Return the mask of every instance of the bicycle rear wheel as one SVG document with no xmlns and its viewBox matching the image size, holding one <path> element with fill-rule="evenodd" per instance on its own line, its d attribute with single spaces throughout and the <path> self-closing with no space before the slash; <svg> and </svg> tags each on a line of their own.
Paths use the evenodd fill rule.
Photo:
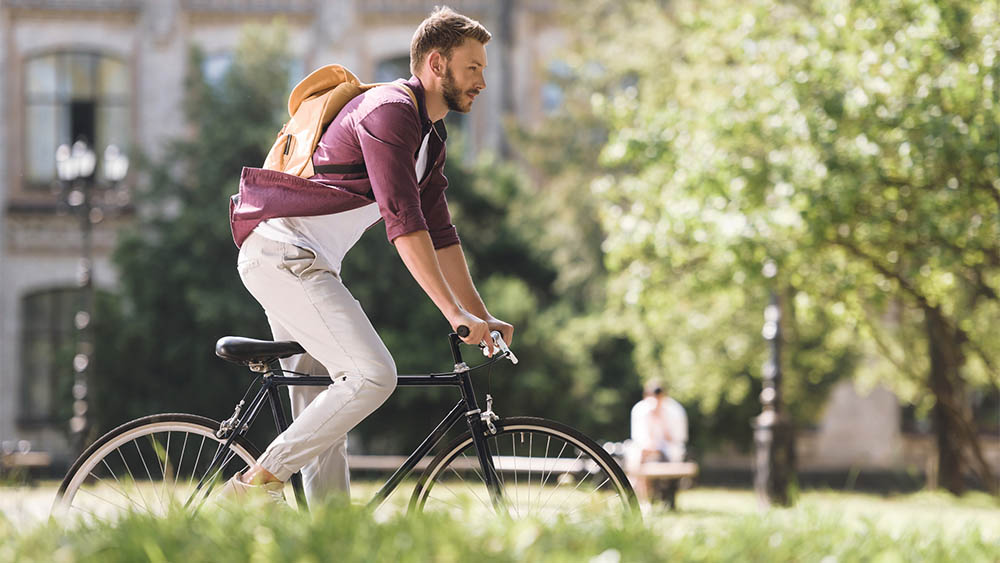
<svg viewBox="0 0 1000 563">
<path fill-rule="evenodd" d="M 225 480 L 252 464 L 259 455 L 257 448 L 244 438 L 237 438 L 214 467 L 209 467 L 213 459 L 221 452 L 226 440 L 215 436 L 220 423 L 205 417 L 177 413 L 147 416 L 124 424 L 106 434 L 89 447 L 73 464 L 60 486 L 52 510 L 53 515 L 78 515 L 86 517 L 109 518 L 128 511 L 164 514 L 172 508 L 184 507 L 195 494 L 189 508 L 196 509 L 205 499 L 202 492 L 195 493 L 198 483 L 204 480 L 203 492 L 211 484 L 216 492 Z"/>
<path fill-rule="evenodd" d="M 510 417 L 496 422 L 497 434 L 485 433 L 504 496 L 502 512 L 513 518 L 564 519 L 578 521 L 610 517 L 621 520 L 639 516 L 639 506 L 630 483 L 619 465 L 598 444 L 575 429 L 554 421 L 531 417 Z M 440 451 L 421 476 L 411 498 L 409 509 L 413 511 L 434 510 L 452 511 L 467 516 L 470 509 L 496 513 L 484 480 L 471 433 L 467 432 Z"/>
</svg>

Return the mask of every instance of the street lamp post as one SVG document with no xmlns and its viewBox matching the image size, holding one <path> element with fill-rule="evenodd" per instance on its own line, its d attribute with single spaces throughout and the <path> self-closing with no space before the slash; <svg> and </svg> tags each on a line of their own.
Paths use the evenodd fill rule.
<svg viewBox="0 0 1000 563">
<path fill-rule="evenodd" d="M 77 330 L 77 343 L 73 361 L 74 381 L 72 389 L 73 403 L 73 414 L 68 423 L 76 450 L 81 448 L 89 426 L 87 414 L 88 378 L 92 368 L 94 350 L 92 325 L 95 297 L 93 278 L 93 227 L 104 219 L 104 207 L 109 203 L 120 204 L 128 202 L 117 192 L 115 200 L 100 202 L 96 196 L 98 189 L 106 193 L 115 190 L 128 171 L 128 158 L 114 145 L 109 145 L 105 151 L 101 169 L 104 182 L 96 182 L 95 173 L 97 162 L 96 153 L 82 139 L 71 145 L 61 145 L 56 152 L 56 166 L 64 201 L 80 219 L 81 237 L 81 254 L 77 271 L 77 282 L 80 289 L 79 306 L 74 316 L 74 325 Z"/>
<path fill-rule="evenodd" d="M 771 290 L 769 305 L 765 308 L 762 336 L 769 343 L 770 355 L 762 370 L 762 390 L 759 396 L 763 411 L 753 421 L 755 447 L 754 484 L 761 507 L 766 507 L 775 504 L 786 506 L 791 504 L 789 493 L 794 451 L 791 430 L 782 407 L 781 386 L 782 375 L 781 348 L 782 339 L 781 320 L 782 312 L 777 292 Z M 770 279 L 777 276 L 777 265 L 769 260 L 763 267 L 763 275 Z"/>
</svg>

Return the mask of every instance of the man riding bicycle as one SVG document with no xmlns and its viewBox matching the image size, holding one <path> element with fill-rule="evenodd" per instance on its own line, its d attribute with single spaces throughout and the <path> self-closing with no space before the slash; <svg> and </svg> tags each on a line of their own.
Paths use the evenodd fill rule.
<svg viewBox="0 0 1000 563">
<path fill-rule="evenodd" d="M 478 94 L 485 88 L 486 46 L 492 35 L 479 23 L 447 8 L 438 8 L 418 26 L 411 43 L 411 79 L 395 82 L 408 87 L 413 97 L 402 88 L 387 85 L 371 89 L 349 101 L 324 132 L 312 157 L 314 166 L 364 163 L 364 173 L 320 173 L 305 181 L 373 197 L 375 202 L 332 214 L 316 215 L 302 211 L 310 203 L 308 194 L 297 198 L 266 198 L 267 189 L 292 181 L 281 172 L 245 169 L 240 193 L 263 193 L 264 209 L 255 210 L 256 224 L 248 234 L 236 236 L 240 249 L 237 268 L 246 287 L 265 310 L 275 340 L 296 340 L 308 353 L 281 361 L 283 370 L 331 375 L 330 387 L 289 386 L 294 422 L 275 439 L 250 469 L 233 477 L 224 487 L 225 494 L 239 496 L 258 489 L 277 494 L 292 475 L 300 470 L 310 503 L 334 491 L 348 492 L 349 482 L 346 447 L 346 433 L 382 404 L 396 387 L 396 364 L 360 306 L 340 280 L 342 258 L 371 224 L 384 219 L 388 236 L 410 273 L 453 327 L 468 326 L 467 344 L 485 342 L 492 354 L 491 329 L 511 343 L 513 326 L 490 315 L 474 285 L 446 201 L 444 118 L 449 111 L 468 112 Z M 233 217 L 234 236 L 248 220 L 237 212 Z"/>
</svg>

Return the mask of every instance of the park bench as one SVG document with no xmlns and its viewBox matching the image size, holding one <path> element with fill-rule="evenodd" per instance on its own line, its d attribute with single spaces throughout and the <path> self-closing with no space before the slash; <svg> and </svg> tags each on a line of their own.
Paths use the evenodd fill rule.
<svg viewBox="0 0 1000 563">
<path fill-rule="evenodd" d="M 626 474 L 634 486 L 639 477 L 648 478 L 650 487 L 650 498 L 663 501 L 668 504 L 672 511 L 676 506 L 676 496 L 681 480 L 695 478 L 699 472 L 699 467 L 697 463 L 688 461 L 681 462 L 649 461 L 640 464 L 637 471 L 624 462 L 627 444 L 622 442 L 609 442 L 604 444 L 604 449 L 613 455 L 626 472 Z"/>
<path fill-rule="evenodd" d="M 539 458 L 516 456 L 493 456 L 496 469 L 501 472 L 527 469 L 538 472 L 545 472 L 574 474 L 598 470 L 596 464 L 590 467 L 587 461 L 581 459 L 565 458 Z M 348 466 L 357 470 L 382 471 L 393 471 L 402 465 L 406 458 L 402 456 L 388 455 L 348 455 Z M 450 465 L 454 468 L 477 471 L 479 467 L 477 459 L 457 459 Z M 430 464 L 431 458 L 425 457 L 417 462 L 415 469 L 423 470 Z"/>
<path fill-rule="evenodd" d="M 32 470 L 46 468 L 52 464 L 51 454 L 44 452 L 38 452 L 30 451 L 28 452 L 16 452 L 0 454 L 0 472 L 3 476 L 14 475 L 25 473 L 30 477 Z"/>
<path fill-rule="evenodd" d="M 699 470 L 698 464 L 693 462 L 647 462 L 640 465 L 638 473 L 625 473 L 634 484 L 637 477 L 641 476 L 650 479 L 650 498 L 666 502 L 671 509 L 675 509 L 678 486 L 681 479 L 697 477 Z M 532 471 L 571 475 L 597 470 L 596 466 L 588 467 L 586 462 L 580 459 L 566 458 L 535 458 L 516 456 L 494 456 L 496 469 L 501 472 L 528 468 Z M 401 466 L 405 460 L 405 456 L 391 455 L 348 455 L 348 463 L 352 470 L 383 472 L 391 472 Z M 479 466 L 477 459 L 456 459 L 451 467 L 460 470 L 477 471 Z M 612 454 L 623 468 L 626 467 L 619 452 L 623 452 L 625 448 L 618 443 L 609 443 L 604 446 L 605 450 Z M 419 471 L 427 467 L 432 459 L 428 457 L 417 462 L 415 469 Z"/>
<path fill-rule="evenodd" d="M 679 487 L 680 480 L 686 478 L 693 478 L 698 475 L 699 467 L 697 463 L 691 462 L 645 462 L 640 465 L 637 473 L 626 473 L 633 482 L 636 477 L 642 476 L 649 479 L 650 491 L 650 497 L 666 502 L 672 510 L 676 508 L 676 494 Z"/>
</svg>

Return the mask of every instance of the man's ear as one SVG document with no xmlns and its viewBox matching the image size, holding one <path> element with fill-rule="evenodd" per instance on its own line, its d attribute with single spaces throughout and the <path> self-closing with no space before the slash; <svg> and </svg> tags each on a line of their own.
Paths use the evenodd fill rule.
<svg viewBox="0 0 1000 563">
<path fill-rule="evenodd" d="M 439 51 L 433 50 L 428 57 L 428 64 L 431 70 L 436 77 L 441 78 L 445 77 L 447 62 Z"/>
</svg>

